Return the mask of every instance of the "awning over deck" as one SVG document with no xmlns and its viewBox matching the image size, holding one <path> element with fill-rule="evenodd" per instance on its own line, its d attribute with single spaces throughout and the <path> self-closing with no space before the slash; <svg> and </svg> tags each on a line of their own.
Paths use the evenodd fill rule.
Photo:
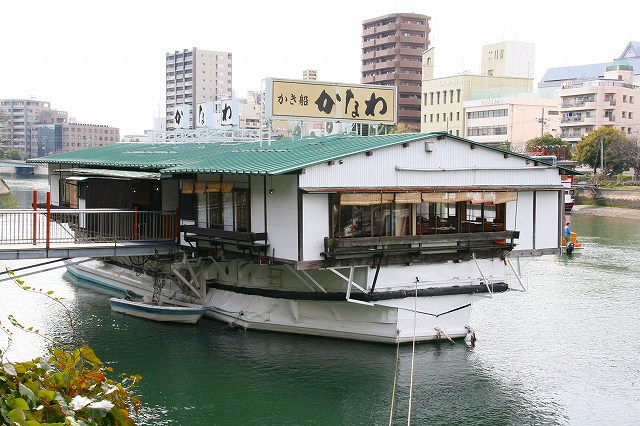
<svg viewBox="0 0 640 426">
<path fill-rule="evenodd" d="M 59 169 L 52 171 L 55 173 L 68 173 L 72 176 L 66 178 L 72 180 L 83 180 L 76 178 L 102 177 L 107 178 L 132 179 L 160 180 L 161 174 L 157 172 L 146 172 L 122 170 L 102 169 L 78 168 L 72 168 L 70 169 Z M 77 179 L 71 179 L 72 177 Z"/>
</svg>

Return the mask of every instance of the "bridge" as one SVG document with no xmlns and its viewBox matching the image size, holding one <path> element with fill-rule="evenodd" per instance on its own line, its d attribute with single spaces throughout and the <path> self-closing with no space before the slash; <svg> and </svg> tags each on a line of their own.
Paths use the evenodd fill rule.
<svg viewBox="0 0 640 426">
<path fill-rule="evenodd" d="M 179 236 L 177 212 L 100 209 L 57 209 L 37 208 L 31 209 L 0 209 L 0 260 L 87 257 L 124 256 L 162 254 L 174 253 L 178 251 L 178 240 Z"/>
</svg>

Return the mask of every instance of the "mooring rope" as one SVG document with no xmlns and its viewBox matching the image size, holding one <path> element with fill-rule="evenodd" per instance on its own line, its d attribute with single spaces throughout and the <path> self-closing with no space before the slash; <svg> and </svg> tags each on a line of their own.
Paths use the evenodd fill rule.
<svg viewBox="0 0 640 426">
<path fill-rule="evenodd" d="M 408 419 L 407 424 L 410 425 L 411 423 L 412 399 L 412 393 L 414 373 L 415 348 L 416 338 L 417 307 L 418 291 L 418 278 L 416 277 L 415 287 L 414 310 L 413 334 L 412 351 L 411 366 L 410 383 L 409 394 L 408 415 Z"/>
<path fill-rule="evenodd" d="M 394 406 L 395 400 L 395 395 L 397 382 L 397 378 L 399 361 L 399 355 L 400 339 L 398 337 L 397 341 L 397 344 L 396 359 L 394 377 L 392 392 L 392 396 L 389 421 L 389 426 L 392 426 Z"/>
</svg>

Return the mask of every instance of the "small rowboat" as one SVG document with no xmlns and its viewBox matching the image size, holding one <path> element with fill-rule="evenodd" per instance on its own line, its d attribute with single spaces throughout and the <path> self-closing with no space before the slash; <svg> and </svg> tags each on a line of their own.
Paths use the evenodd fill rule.
<svg viewBox="0 0 640 426">
<path fill-rule="evenodd" d="M 169 303 L 155 304 L 112 297 L 110 300 L 111 308 L 113 311 L 156 321 L 160 321 L 184 323 L 194 324 L 202 317 L 205 312 L 205 307 L 201 305 L 182 303 Z"/>
</svg>

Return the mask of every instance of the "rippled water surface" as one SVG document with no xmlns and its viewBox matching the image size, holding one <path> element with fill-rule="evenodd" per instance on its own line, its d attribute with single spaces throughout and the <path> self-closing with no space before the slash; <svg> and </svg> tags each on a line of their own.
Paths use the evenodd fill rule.
<svg viewBox="0 0 640 426">
<path fill-rule="evenodd" d="M 629 220 L 573 215 L 572 226 L 586 247 L 583 253 L 560 257 L 551 256 L 522 261 L 528 292 L 515 292 L 474 305 L 473 321 L 479 340 L 474 348 L 467 348 L 462 341 L 455 344 L 420 344 L 416 346 L 411 404 L 411 424 L 420 425 L 554 425 L 640 424 L 640 321 L 637 304 L 640 299 L 638 253 L 640 242 L 640 222 Z M 407 424 L 410 393 L 412 345 L 401 346 L 396 377 L 396 347 L 384 345 L 232 329 L 220 323 L 204 319 L 194 326 L 155 323 L 110 312 L 107 297 L 80 286 L 59 269 L 24 277 L 29 284 L 49 289 L 64 297 L 75 317 L 78 336 L 86 341 L 117 371 L 144 375 L 139 390 L 145 404 L 139 423 L 145 425 L 388 425 L 393 403 L 393 424 Z M 69 336 L 69 325 L 61 309 L 4 281 L 0 285 L 0 318 L 4 323 L 7 313 L 14 313 L 23 324 L 35 326 L 53 335 Z M 9 356 L 15 359 L 33 357 L 46 352 L 45 342 L 17 332 Z M 30 262 L 22 261 L 4 263 L 16 269 Z"/>
</svg>

